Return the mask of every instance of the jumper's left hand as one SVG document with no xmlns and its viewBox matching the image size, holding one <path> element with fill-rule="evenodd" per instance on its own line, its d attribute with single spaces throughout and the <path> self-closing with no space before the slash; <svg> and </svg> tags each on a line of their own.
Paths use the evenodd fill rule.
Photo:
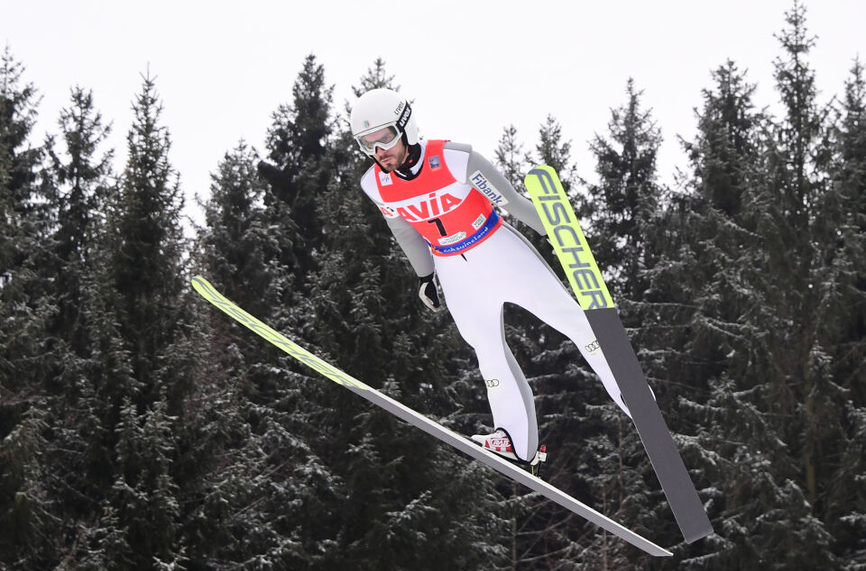
<svg viewBox="0 0 866 571">
<path fill-rule="evenodd" d="M 437 311 L 441 308 L 441 304 L 438 292 L 437 284 L 435 278 L 435 273 L 431 273 L 430 275 L 421 277 L 419 279 L 419 297 L 426 306 L 433 311 Z"/>
</svg>

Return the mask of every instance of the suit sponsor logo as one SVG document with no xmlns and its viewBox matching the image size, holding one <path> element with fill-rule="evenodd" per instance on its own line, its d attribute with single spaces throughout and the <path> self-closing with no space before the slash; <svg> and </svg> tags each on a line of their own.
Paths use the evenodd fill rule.
<svg viewBox="0 0 866 571">
<path fill-rule="evenodd" d="M 390 173 L 382 172 L 381 171 L 378 173 L 380 186 L 388 186 L 393 184 L 392 178 Z"/>
<path fill-rule="evenodd" d="M 449 246 L 439 247 L 434 247 L 437 251 L 447 255 L 456 253 L 471 247 L 481 241 L 493 231 L 498 225 L 500 218 L 494 209 L 481 227 L 473 234 L 465 240 Z"/>
<path fill-rule="evenodd" d="M 600 272 L 562 187 L 546 170 L 539 168 L 528 173 L 536 177 L 540 192 L 535 192 L 535 197 L 539 202 L 539 213 L 545 226 L 548 230 L 548 236 L 555 249 L 560 260 L 568 275 L 569 280 L 581 306 L 586 311 L 603 308 L 612 308 L 614 305 Z"/>
<path fill-rule="evenodd" d="M 408 221 L 413 222 L 422 221 L 441 216 L 449 212 L 461 203 L 463 199 L 446 192 L 441 194 L 434 193 L 413 199 L 411 202 L 404 202 L 396 208 L 397 213 Z"/>
<path fill-rule="evenodd" d="M 394 113 L 397 118 L 395 123 L 401 132 L 405 132 L 405 128 L 408 122 L 412 112 L 409 104 L 405 102 L 401 101 L 396 108 Z"/>
<path fill-rule="evenodd" d="M 485 447 L 493 450 L 499 452 L 513 452 L 513 450 L 510 439 L 506 437 L 492 437 L 487 439 L 485 443 Z"/>
<path fill-rule="evenodd" d="M 507 204 L 508 202 L 502 195 L 488 180 L 480 171 L 477 171 L 470 176 L 470 181 L 477 190 L 478 190 L 494 204 L 501 206 Z"/>
<path fill-rule="evenodd" d="M 380 210 L 383 215 L 387 218 L 399 218 L 399 214 L 392 208 L 385 206 L 379 206 Z"/>
<path fill-rule="evenodd" d="M 466 232 L 460 232 L 452 235 L 438 240 L 439 244 L 443 246 L 448 246 L 464 240 L 467 236 Z"/>
</svg>

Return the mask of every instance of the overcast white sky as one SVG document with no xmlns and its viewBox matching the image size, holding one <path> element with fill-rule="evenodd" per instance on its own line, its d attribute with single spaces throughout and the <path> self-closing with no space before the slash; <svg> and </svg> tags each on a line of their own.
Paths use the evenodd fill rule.
<svg viewBox="0 0 866 571">
<path fill-rule="evenodd" d="M 243 138 L 262 152 L 272 113 L 282 103 L 291 103 L 291 89 L 307 55 L 313 52 L 324 68 L 339 110 L 375 59 L 381 56 L 405 94 L 412 98 L 422 136 L 469 143 L 491 158 L 504 127 L 513 123 L 527 151 L 535 148 L 538 128 L 549 113 L 556 117 L 573 146 L 579 174 L 592 180 L 594 165 L 586 147 L 596 133 L 606 134 L 611 109 L 624 103 L 627 78 L 633 77 L 665 138 L 659 163 L 661 179 L 670 181 L 675 168 L 686 166 L 676 135 L 690 139 L 694 131 L 694 108 L 701 105 L 701 89 L 712 87 L 710 71 L 732 58 L 757 86 L 756 104 L 776 106 L 772 62 L 782 54 L 777 38 L 794 0 L 558 0 L 438 0 L 434 2 L 369 2 L 348 0 L 284 1 L 80 0 L 0 0 L 0 38 L 26 69 L 24 80 L 33 83 L 43 96 L 35 135 L 38 143 L 47 132 L 56 133 L 59 110 L 69 105 L 69 89 L 76 84 L 93 91 L 96 107 L 114 128 L 109 147 L 115 148 L 120 171 L 125 155 L 125 137 L 132 120 L 131 102 L 142 86 L 141 74 L 149 67 L 164 105 L 163 121 L 172 134 L 171 160 L 188 195 L 208 195 L 210 176 L 223 156 Z M 806 0 L 808 30 L 819 39 L 809 58 L 824 102 L 841 93 L 856 56 L 866 60 L 866 0 Z M 191 198 L 187 202 L 194 217 L 196 209 Z"/>
</svg>

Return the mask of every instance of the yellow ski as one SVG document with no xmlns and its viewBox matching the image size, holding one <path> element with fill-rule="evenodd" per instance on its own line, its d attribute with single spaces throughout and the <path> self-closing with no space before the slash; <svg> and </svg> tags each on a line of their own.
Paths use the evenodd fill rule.
<svg viewBox="0 0 866 571">
<path fill-rule="evenodd" d="M 525 185 L 540 216 L 555 251 L 577 299 L 584 311 L 612 371 L 658 478 L 680 528 L 687 542 L 692 542 L 713 533 L 712 526 L 646 380 L 610 294 L 568 198 L 554 169 L 548 166 L 539 166 L 532 169 L 525 178 Z"/>
<path fill-rule="evenodd" d="M 461 451 L 517 482 L 526 486 L 567 509 L 654 556 L 672 556 L 671 552 L 626 528 L 517 466 L 486 450 L 459 434 L 450 430 L 358 380 L 309 352 L 242 309 L 224 296 L 202 277 L 198 276 L 192 279 L 192 286 L 200 295 L 234 319 L 290 355 L 328 378 L 419 429 Z"/>
</svg>

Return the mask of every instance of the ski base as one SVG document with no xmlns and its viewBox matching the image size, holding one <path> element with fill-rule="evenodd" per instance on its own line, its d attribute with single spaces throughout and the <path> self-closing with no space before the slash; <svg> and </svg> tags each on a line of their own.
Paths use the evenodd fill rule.
<svg viewBox="0 0 866 571">
<path fill-rule="evenodd" d="M 208 301 L 234 319 L 296 359 L 352 392 L 445 443 L 475 459 L 505 476 L 523 485 L 649 554 L 654 556 L 671 557 L 672 553 L 593 509 L 548 483 L 493 453 L 485 450 L 472 441 L 432 420 L 369 386 L 311 353 L 251 315 L 225 297 L 203 278 L 198 276 L 192 279 L 193 288 Z"/>
</svg>

